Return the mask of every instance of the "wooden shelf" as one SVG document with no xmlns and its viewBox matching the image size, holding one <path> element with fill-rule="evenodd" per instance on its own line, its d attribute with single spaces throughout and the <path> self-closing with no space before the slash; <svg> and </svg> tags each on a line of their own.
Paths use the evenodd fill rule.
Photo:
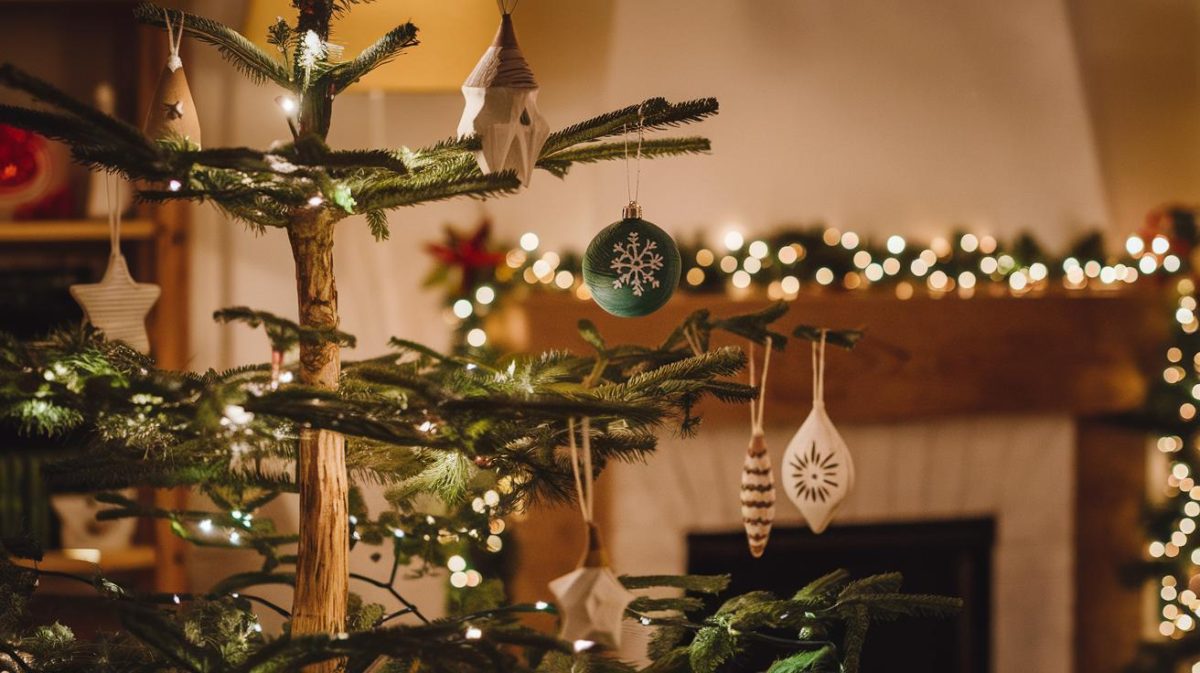
<svg viewBox="0 0 1200 673">
<path fill-rule="evenodd" d="M 156 562 L 156 551 L 154 547 L 146 545 L 116 550 L 72 549 L 47 551 L 40 562 L 36 563 L 23 559 L 16 559 L 15 564 L 30 567 L 35 566 L 41 570 L 82 574 L 93 574 L 98 567 L 106 573 L 117 573 L 154 569 Z"/>
<path fill-rule="evenodd" d="M 108 222 L 101 220 L 30 220 L 0 222 L 0 243 L 43 243 L 66 242 L 103 241 L 109 238 Z M 150 240 L 155 234 L 155 223 L 150 219 L 132 219 L 123 221 L 121 225 L 121 236 L 123 240 Z"/>
</svg>

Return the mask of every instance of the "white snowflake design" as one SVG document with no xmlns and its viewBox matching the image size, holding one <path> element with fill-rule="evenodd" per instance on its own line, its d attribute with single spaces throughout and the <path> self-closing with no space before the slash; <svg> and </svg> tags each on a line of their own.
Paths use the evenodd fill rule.
<svg viewBox="0 0 1200 673">
<path fill-rule="evenodd" d="M 655 288 L 660 287 L 660 281 L 655 277 L 655 273 L 663 268 L 663 256 L 654 252 L 658 245 L 653 241 L 649 241 L 639 246 L 638 233 L 630 231 L 627 244 L 619 243 L 614 244 L 614 250 L 617 254 L 610 263 L 610 268 L 620 274 L 613 284 L 614 290 L 627 286 L 632 288 L 633 295 L 642 297 L 645 285 Z"/>
</svg>

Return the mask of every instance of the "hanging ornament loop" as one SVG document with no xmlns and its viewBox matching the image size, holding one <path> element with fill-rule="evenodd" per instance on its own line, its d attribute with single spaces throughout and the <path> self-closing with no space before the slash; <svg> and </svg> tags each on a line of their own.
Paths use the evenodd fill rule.
<svg viewBox="0 0 1200 673">
<path fill-rule="evenodd" d="M 771 336 L 766 336 L 765 349 L 763 360 L 761 381 L 756 382 L 755 365 L 755 343 L 751 341 L 749 347 L 749 369 L 750 387 L 758 387 L 758 396 L 750 401 L 751 431 L 753 435 L 764 435 L 764 417 L 766 385 L 771 355 L 773 340 Z"/>
<path fill-rule="evenodd" d="M 640 188 L 640 162 L 644 138 L 644 122 L 643 105 L 639 104 L 637 112 L 637 142 L 633 169 L 630 168 L 629 135 L 628 123 L 623 126 L 623 147 L 626 169 L 626 180 L 628 204 L 623 213 L 623 219 L 641 218 L 642 212 L 639 204 Z"/>
<path fill-rule="evenodd" d="M 120 241 L 121 213 L 121 192 L 119 176 L 105 173 L 105 192 L 108 203 L 108 220 L 110 232 L 110 257 L 121 256 Z"/>
<path fill-rule="evenodd" d="M 169 58 L 166 66 L 173 72 L 182 67 L 182 61 L 180 55 L 180 48 L 185 26 L 186 17 L 184 13 L 180 11 L 179 26 L 177 32 L 173 30 L 171 17 L 169 11 L 163 7 L 164 19 L 168 36 Z"/>
<path fill-rule="evenodd" d="M 812 349 L 813 383 L 813 402 L 814 406 L 824 406 L 825 351 L 827 330 L 821 328 L 819 340 L 813 343 Z"/>
<path fill-rule="evenodd" d="M 515 10 L 520 0 L 512 0 L 511 5 L 505 0 L 497 0 L 497 5 L 501 12 L 502 16 L 510 16 Z"/>
<path fill-rule="evenodd" d="M 576 441 L 575 419 L 571 416 L 568 420 L 568 445 L 571 455 L 571 461 L 578 499 L 583 519 L 589 526 L 594 524 L 593 470 L 590 437 L 590 418 L 584 417 L 581 422 L 582 446 L 582 477 L 581 473 L 581 453 Z"/>
</svg>

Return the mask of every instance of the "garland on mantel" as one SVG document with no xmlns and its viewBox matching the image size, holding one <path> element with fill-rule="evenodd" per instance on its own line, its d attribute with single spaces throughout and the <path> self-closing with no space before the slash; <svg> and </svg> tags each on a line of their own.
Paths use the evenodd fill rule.
<svg viewBox="0 0 1200 673">
<path fill-rule="evenodd" d="M 1147 555 L 1128 579 L 1138 583 L 1154 578 L 1159 589 L 1159 639 L 1145 643 L 1130 671 L 1174 670 L 1183 663 L 1200 673 L 1200 536 L 1197 532 L 1200 509 L 1200 305 L 1195 271 L 1200 268 L 1200 240 L 1194 207 L 1168 206 L 1151 211 L 1141 229 L 1127 237 L 1120 253 L 1107 252 L 1100 232 L 1083 235 L 1061 255 L 1052 254 L 1031 235 L 1023 234 L 1007 245 L 993 236 L 960 230 L 921 244 L 897 235 L 867 240 L 853 232 L 825 226 L 791 227 L 751 241 L 738 231 L 725 232 L 718 246 L 699 241 L 680 244 L 683 266 L 680 292 L 715 293 L 789 301 L 806 294 L 834 291 L 892 292 L 903 301 L 922 294 L 933 297 L 1038 296 L 1060 289 L 1069 293 L 1112 292 L 1128 285 L 1153 282 L 1176 294 L 1174 330 L 1161 380 L 1153 387 L 1138 422 L 1143 422 L 1170 463 L 1162 494 L 1152 494 L 1147 509 Z M 488 240 L 488 223 L 467 235 L 447 229 L 447 244 L 429 246 L 438 262 L 427 283 L 446 287 L 446 321 L 454 327 L 463 350 L 488 348 L 487 318 L 505 303 L 537 290 L 564 292 L 584 301 L 591 299 L 580 273 L 580 254 L 542 250 L 536 233 L 524 233 L 515 246 L 492 246 Z"/>
<path fill-rule="evenodd" d="M 1061 255 L 1052 254 L 1030 234 L 1023 234 L 1007 245 L 993 236 L 961 230 L 919 244 L 897 235 L 870 241 L 853 232 L 820 225 L 784 228 L 774 234 L 749 240 L 737 230 L 725 232 L 719 245 L 708 245 L 701 239 L 679 245 L 683 263 L 679 292 L 716 293 L 790 301 L 810 292 L 889 290 L 903 301 L 922 294 L 935 297 L 1038 296 L 1057 287 L 1072 292 L 1112 291 L 1140 281 L 1166 282 L 1172 278 L 1190 276 L 1193 268 L 1200 268 L 1200 253 L 1192 257 L 1198 241 L 1195 209 L 1172 206 L 1152 211 L 1142 229 L 1126 238 L 1123 252 L 1107 253 L 1102 234 L 1096 230 L 1080 237 Z M 581 256 L 576 252 L 543 251 L 536 233 L 523 233 L 517 245 L 506 246 L 489 243 L 490 224 L 483 221 L 475 231 L 464 233 L 447 227 L 446 242 L 427 246 L 437 263 L 425 283 L 445 288 L 445 318 L 467 347 L 480 348 L 488 343 L 485 319 L 509 300 L 535 290 L 565 292 L 585 302 L 592 297 L 581 276 Z"/>
</svg>

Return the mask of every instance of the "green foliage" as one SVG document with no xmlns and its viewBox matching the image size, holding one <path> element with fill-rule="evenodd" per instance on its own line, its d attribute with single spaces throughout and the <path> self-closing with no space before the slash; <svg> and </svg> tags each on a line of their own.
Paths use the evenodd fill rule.
<svg viewBox="0 0 1200 673">
<path fill-rule="evenodd" d="M 736 649 L 734 636 L 726 625 L 717 624 L 699 629 L 689 647 L 689 659 L 693 673 L 714 673 L 719 666 L 734 655 Z"/>
<path fill-rule="evenodd" d="M 144 1 L 134 9 L 134 16 L 143 23 L 165 29 L 168 17 L 174 30 L 178 28 L 182 16 L 186 34 L 217 48 L 220 54 L 236 68 L 256 83 L 272 82 L 289 90 L 295 86 L 290 74 L 280 61 L 273 59 L 252 42 L 234 30 L 216 21 L 179 11 L 166 9 Z M 271 29 L 272 42 L 284 41 L 277 27 Z"/>
<path fill-rule="evenodd" d="M 801 652 L 779 660 L 775 661 L 767 671 L 767 673 L 808 673 L 827 672 L 832 673 L 838 671 L 839 667 L 836 660 L 833 647 L 825 646 L 815 650 Z"/>
<path fill-rule="evenodd" d="M 335 92 L 343 90 L 374 69 L 392 60 L 405 49 L 418 45 L 417 35 L 418 29 L 411 23 L 407 23 L 390 30 L 352 60 L 335 66 L 329 74 L 329 78 L 335 86 Z"/>
<path fill-rule="evenodd" d="M 243 323 L 252 328 L 263 327 L 269 340 L 273 351 L 288 352 L 301 343 L 308 344 L 336 343 L 341 346 L 352 348 L 356 345 L 356 339 L 353 335 L 331 328 L 302 327 L 296 322 L 265 311 L 260 311 L 240 306 L 215 311 L 213 315 L 214 320 L 225 323 L 236 322 Z"/>
</svg>

